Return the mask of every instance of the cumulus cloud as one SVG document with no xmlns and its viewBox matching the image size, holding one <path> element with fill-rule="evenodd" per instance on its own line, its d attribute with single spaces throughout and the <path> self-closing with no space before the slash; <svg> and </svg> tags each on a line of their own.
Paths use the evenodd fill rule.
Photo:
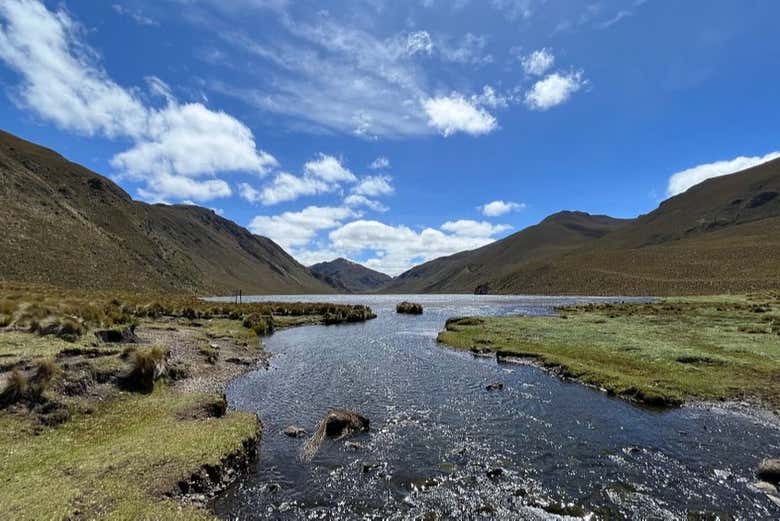
<svg viewBox="0 0 780 521">
<path fill-rule="evenodd" d="M 463 220 L 445 222 L 441 227 L 441 229 L 463 237 L 489 237 L 512 228 L 507 225 L 495 225 L 485 221 Z"/>
<path fill-rule="evenodd" d="M 172 102 L 165 109 L 148 111 L 144 135 L 132 148 L 115 156 L 111 161 L 112 166 L 128 174 L 142 178 L 150 178 L 159 172 L 194 177 L 232 171 L 245 171 L 263 174 L 276 165 L 276 160 L 267 153 L 256 150 L 252 131 L 242 123 L 226 113 L 213 111 L 198 103 L 180 105 Z"/>
<path fill-rule="evenodd" d="M 671 197 L 687 191 L 691 187 L 711 178 L 722 176 L 738 172 L 753 167 L 780 157 L 780 152 L 773 152 L 763 156 L 756 156 L 748 157 L 742 156 L 729 160 L 719 161 L 700 165 L 675 173 L 669 178 L 667 190 L 667 196 Z"/>
<path fill-rule="evenodd" d="M 388 176 L 367 176 L 360 181 L 353 189 L 353 193 L 359 195 L 374 197 L 385 195 L 389 195 L 393 193 L 394 189 L 391 183 L 392 178 Z"/>
<path fill-rule="evenodd" d="M 478 207 L 478 208 L 482 214 L 488 217 L 494 217 L 503 215 L 513 211 L 524 209 L 526 204 L 522 203 L 509 202 L 501 200 L 496 200 Z"/>
<path fill-rule="evenodd" d="M 389 210 L 389 208 L 380 202 L 361 195 L 351 194 L 344 199 L 344 204 L 351 207 L 358 207 L 362 206 L 377 212 L 385 212 Z"/>
<path fill-rule="evenodd" d="M 534 51 L 527 55 L 521 58 L 521 62 L 524 72 L 529 75 L 541 76 L 547 72 L 555 63 L 555 57 L 549 49 L 545 48 Z"/>
<path fill-rule="evenodd" d="M 449 136 L 461 132 L 475 136 L 487 134 L 497 129 L 497 122 L 494 116 L 481 107 L 477 106 L 471 101 L 458 94 L 453 94 L 449 96 L 430 98 L 423 102 L 424 109 L 429 119 L 429 125 L 436 129 L 445 136 Z"/>
<path fill-rule="evenodd" d="M 344 219 L 360 215 L 348 207 L 329 207 L 309 206 L 298 212 L 285 212 L 281 214 L 272 216 L 255 216 L 249 224 L 249 228 L 253 233 L 268 237 L 289 251 L 294 252 L 294 248 L 308 245 L 319 231 L 338 227 Z"/>
<path fill-rule="evenodd" d="M 134 90 L 124 88 L 111 79 L 96 61 L 97 54 L 83 40 L 84 30 L 64 10 L 50 11 L 39 0 L 4 0 L 0 6 L 0 59 L 21 75 L 22 82 L 14 91 L 13 99 L 20 106 L 64 129 L 90 136 L 98 135 L 132 140 L 130 149 L 115 156 L 110 163 L 123 173 L 144 180 L 147 186 L 138 194 L 153 200 L 168 198 L 204 201 L 230 195 L 229 185 L 220 179 L 197 180 L 192 178 L 232 171 L 249 171 L 263 174 L 277 163 L 271 155 L 256 148 L 252 132 L 241 122 L 225 113 L 212 111 L 200 104 L 180 104 L 169 98 L 166 106 L 160 109 L 149 106 L 140 99 Z M 152 83 L 152 90 L 159 94 L 163 82 Z"/>
<path fill-rule="evenodd" d="M 372 220 L 356 220 L 334 230 L 329 234 L 330 244 L 329 249 L 346 256 L 369 252 L 372 256 L 364 263 L 369 267 L 392 275 L 396 275 L 408 269 L 417 262 L 424 261 L 466 250 L 480 247 L 495 240 L 494 235 L 508 228 L 501 226 L 484 225 L 473 221 L 458 221 L 446 223 L 440 229 L 426 228 L 418 232 L 406 226 L 395 226 Z"/>
<path fill-rule="evenodd" d="M 390 162 L 388 158 L 383 156 L 378 156 L 368 167 L 373 170 L 382 170 L 390 167 Z"/>
<path fill-rule="evenodd" d="M 305 163 L 304 168 L 305 174 L 322 179 L 322 180 L 330 183 L 347 182 L 352 182 L 356 181 L 356 176 L 342 165 L 340 160 L 332 156 L 324 154 L 320 154 L 317 159 Z"/>
<path fill-rule="evenodd" d="M 547 76 L 543 79 L 536 82 L 530 90 L 526 93 L 525 99 L 525 103 L 530 109 L 543 111 L 564 103 L 576 92 L 582 88 L 586 83 L 581 72 L 573 72 L 566 74 L 553 73 Z"/>
<path fill-rule="evenodd" d="M 336 189 L 337 185 L 326 183 L 312 176 L 306 175 L 299 177 L 289 173 L 283 172 L 276 176 L 272 181 L 261 189 L 257 190 L 247 183 L 240 183 L 239 188 L 239 194 L 246 200 L 253 203 L 259 202 L 265 205 L 272 205 L 297 199 L 303 196 L 310 196 L 325 193 Z"/>
</svg>

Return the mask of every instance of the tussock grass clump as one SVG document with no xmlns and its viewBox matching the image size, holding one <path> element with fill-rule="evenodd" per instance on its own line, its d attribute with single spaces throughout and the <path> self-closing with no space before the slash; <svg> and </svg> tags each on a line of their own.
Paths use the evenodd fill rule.
<svg viewBox="0 0 780 521">
<path fill-rule="evenodd" d="M 400 303 L 396 307 L 396 312 L 402 314 L 409 314 L 418 315 L 423 313 L 423 308 L 421 304 L 405 301 Z"/>
<path fill-rule="evenodd" d="M 243 325 L 245 328 L 253 330 L 258 336 L 264 336 L 272 334 L 274 331 L 274 321 L 272 315 L 261 315 L 257 313 L 252 313 L 245 316 L 243 320 Z"/>
<path fill-rule="evenodd" d="M 27 394 L 29 386 L 29 378 L 24 373 L 17 369 L 14 369 L 9 376 L 5 387 L 0 395 L 0 408 L 6 408 L 21 401 Z"/>
<path fill-rule="evenodd" d="M 42 336 L 55 336 L 69 342 L 74 342 L 80 338 L 85 332 L 85 328 L 82 322 L 78 319 L 74 317 L 64 317 L 50 316 L 40 321 L 35 321 L 31 323 L 30 328 L 31 332 L 35 332 Z"/>
<path fill-rule="evenodd" d="M 147 349 L 138 349 L 131 351 L 129 355 L 131 362 L 131 371 L 121 380 L 125 387 L 131 390 L 148 393 L 153 392 L 155 382 L 166 374 L 166 361 L 169 355 L 169 351 L 159 346 L 155 346 Z"/>
<path fill-rule="evenodd" d="M 9 376 L 5 387 L 0 394 L 0 408 L 5 408 L 20 402 L 24 402 L 30 405 L 38 404 L 44 402 L 44 394 L 48 389 L 53 378 L 61 372 L 60 368 L 51 360 L 47 359 L 39 363 L 31 376 L 18 369 L 14 369 Z"/>
</svg>

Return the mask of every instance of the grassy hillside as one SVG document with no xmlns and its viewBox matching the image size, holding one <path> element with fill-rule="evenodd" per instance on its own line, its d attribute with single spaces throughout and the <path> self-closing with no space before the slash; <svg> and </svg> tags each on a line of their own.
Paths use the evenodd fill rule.
<svg viewBox="0 0 780 521">
<path fill-rule="evenodd" d="M 630 221 L 580 212 L 561 212 L 550 216 L 537 225 L 529 227 L 506 238 L 475 250 L 463 252 L 433 260 L 416 267 L 402 274 L 384 288 L 385 292 L 414 293 L 434 292 L 439 293 L 475 292 L 481 285 L 499 276 L 511 276 L 516 266 L 530 262 L 554 257 L 582 246 L 626 225 Z"/>
<path fill-rule="evenodd" d="M 4 223 L 0 241 L 0 279 L 57 285 L 67 287 L 145 290 L 175 290 L 206 293 L 227 293 L 240 288 L 246 293 L 327 293 L 332 291 L 269 239 L 252 235 L 249 231 L 207 209 L 194 206 L 150 205 L 135 201 L 112 181 L 72 162 L 51 151 L 0 131 L 0 222 Z"/>
<path fill-rule="evenodd" d="M 340 292 L 347 293 L 369 293 L 377 290 L 392 280 L 390 276 L 342 258 L 338 258 L 332 261 L 319 263 L 309 267 L 310 271 L 320 280 Z"/>
<path fill-rule="evenodd" d="M 557 214 L 536 225 L 481 249 L 435 260 L 415 268 L 398 277 L 390 289 L 401 292 L 429 291 L 470 293 L 479 290 L 491 293 L 626 295 L 668 295 L 742 293 L 780 287 L 780 159 L 738 173 L 708 180 L 664 202 L 654 211 L 631 221 L 606 222 L 599 235 L 587 228 L 578 230 L 576 225 L 591 222 L 594 217 L 583 214 Z M 579 216 L 564 229 L 550 224 L 562 215 Z"/>
</svg>

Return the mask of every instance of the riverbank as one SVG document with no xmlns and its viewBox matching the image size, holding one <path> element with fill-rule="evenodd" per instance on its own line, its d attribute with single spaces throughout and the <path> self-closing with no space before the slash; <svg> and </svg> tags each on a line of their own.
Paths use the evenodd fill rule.
<svg viewBox="0 0 780 521">
<path fill-rule="evenodd" d="M 268 357 L 260 337 L 275 330 L 305 324 L 329 324 L 372 319 L 371 310 L 362 306 L 306 304 L 237 304 L 211 303 L 188 297 L 86 294 L 41 288 L 3 286 L 0 295 L 0 454 L 0 519 L 215 519 L 202 505 L 249 466 L 256 455 L 262 427 L 254 414 L 229 411 L 222 393 L 230 380 L 265 363 Z"/>
<path fill-rule="evenodd" d="M 473 318 L 448 321 L 446 329 L 439 334 L 438 341 L 453 347 L 472 350 L 475 354 L 537 364 L 561 376 L 568 377 L 625 398 L 652 405 L 677 405 L 692 401 L 731 401 L 746 402 L 757 408 L 773 411 L 777 415 L 780 408 L 780 295 L 775 293 L 761 295 L 666 299 L 650 303 L 597 304 L 559 308 L 557 316 L 540 317 L 520 316 Z"/>
</svg>

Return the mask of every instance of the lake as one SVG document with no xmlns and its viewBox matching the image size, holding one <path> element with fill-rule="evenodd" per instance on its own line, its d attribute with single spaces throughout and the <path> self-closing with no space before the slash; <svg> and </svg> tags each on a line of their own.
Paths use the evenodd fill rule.
<svg viewBox="0 0 780 521">
<path fill-rule="evenodd" d="M 237 482 L 215 501 L 213 508 L 222 519 L 473 519 L 484 518 L 533 520 L 594 513 L 593 519 L 779 519 L 780 508 L 751 488 L 757 463 L 764 457 L 780 455 L 780 431 L 756 417 L 716 408 L 686 407 L 662 411 L 639 407 L 576 383 L 563 381 L 531 366 L 499 363 L 437 345 L 436 337 L 448 317 L 468 315 L 549 314 L 558 305 L 609 299 L 457 295 L 250 297 L 254 300 L 309 301 L 368 304 L 379 317 L 366 323 L 336 326 L 309 326 L 285 330 L 265 339 L 265 348 L 274 354 L 269 367 L 243 375 L 229 386 L 227 394 L 231 408 L 256 412 L 265 425 L 259 460 L 254 471 Z M 297 458 L 304 439 L 289 438 L 282 432 L 288 425 L 301 425 L 311 432 L 330 408 L 348 408 L 371 419 L 371 432 L 349 439 L 360 444 L 357 448 L 340 441 L 326 441 L 311 463 Z M 420 316 L 397 315 L 394 306 L 404 299 L 422 303 L 426 311 Z M 504 390 L 488 392 L 486 384 L 503 382 Z"/>
</svg>

